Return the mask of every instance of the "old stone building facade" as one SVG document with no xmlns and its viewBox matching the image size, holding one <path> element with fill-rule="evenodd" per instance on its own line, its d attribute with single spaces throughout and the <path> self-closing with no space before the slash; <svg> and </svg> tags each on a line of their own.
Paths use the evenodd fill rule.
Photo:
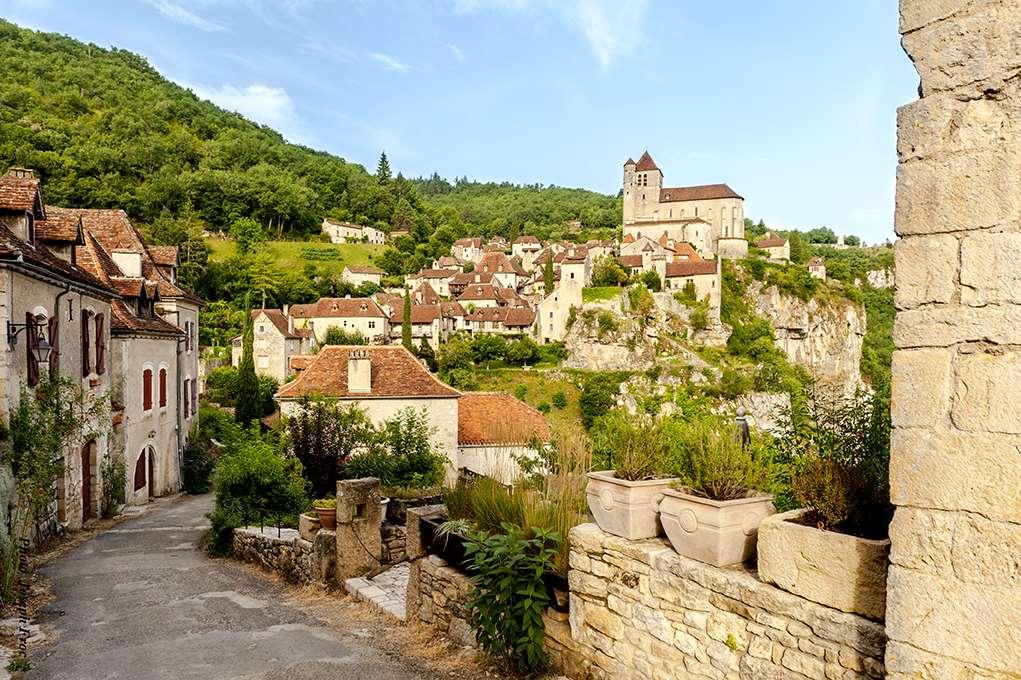
<svg viewBox="0 0 1021 680">
<path fill-rule="evenodd" d="M 293 317 L 288 316 L 286 305 L 283 311 L 276 309 L 266 309 L 252 310 L 251 317 L 253 328 L 253 360 L 256 374 L 270 377 L 282 384 L 291 373 L 290 362 L 292 357 L 311 353 L 315 346 L 311 329 L 294 328 Z M 232 339 L 231 364 L 236 367 L 240 366 L 243 350 L 242 335 Z"/>
</svg>

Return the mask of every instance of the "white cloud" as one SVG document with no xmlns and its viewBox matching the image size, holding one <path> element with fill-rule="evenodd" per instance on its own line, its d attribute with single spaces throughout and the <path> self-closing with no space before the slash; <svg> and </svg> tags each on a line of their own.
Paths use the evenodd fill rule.
<svg viewBox="0 0 1021 680">
<path fill-rule="evenodd" d="M 150 5 L 165 17 L 182 24 L 207 32 L 216 32 L 228 30 L 221 24 L 211 21 L 200 16 L 179 5 L 173 3 L 166 0 L 149 0 Z"/>
<path fill-rule="evenodd" d="M 236 112 L 256 122 L 275 127 L 286 127 L 293 123 L 295 116 L 294 103 L 284 89 L 261 84 L 253 84 L 242 88 L 227 84 L 217 89 L 198 86 L 192 88 L 197 96 L 207 99 L 220 106 Z"/>
<path fill-rule="evenodd" d="M 380 64 L 384 69 L 399 72 L 407 72 L 410 68 L 408 65 L 389 55 L 377 52 L 369 55 L 370 58 Z"/>
<path fill-rule="evenodd" d="M 451 53 L 457 61 L 463 62 L 466 60 L 466 56 L 464 52 L 457 45 L 453 44 L 447 44 L 446 47 Z"/>
</svg>

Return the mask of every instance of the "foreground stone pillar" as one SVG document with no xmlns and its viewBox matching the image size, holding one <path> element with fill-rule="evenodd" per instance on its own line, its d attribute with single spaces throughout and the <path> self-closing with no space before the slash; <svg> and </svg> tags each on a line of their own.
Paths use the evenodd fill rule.
<svg viewBox="0 0 1021 680">
<path fill-rule="evenodd" d="M 893 370 L 893 437 L 891 453 L 891 497 L 898 508 L 891 528 L 892 549 L 888 582 L 886 667 L 890 678 L 1017 678 L 1021 663 L 1021 76 L 1021 0 L 900 0 L 902 42 L 920 74 L 920 99 L 899 110 L 896 230 L 902 238 L 896 246 L 897 308 Z"/>
<path fill-rule="evenodd" d="M 374 572 L 381 566 L 382 543 L 381 538 L 382 511 L 379 480 L 375 478 L 337 481 L 336 508 L 337 517 L 336 538 L 337 559 L 336 566 L 336 578 L 340 581 Z"/>
</svg>

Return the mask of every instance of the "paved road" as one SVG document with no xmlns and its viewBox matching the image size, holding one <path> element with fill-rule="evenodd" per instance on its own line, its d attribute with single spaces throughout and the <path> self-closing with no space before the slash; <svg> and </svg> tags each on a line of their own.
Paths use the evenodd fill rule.
<svg viewBox="0 0 1021 680">
<path fill-rule="evenodd" d="M 273 597 L 274 585 L 226 560 L 210 560 L 197 547 L 212 500 L 208 495 L 164 503 L 93 538 L 42 569 L 52 581 L 56 600 L 41 611 L 38 622 L 53 626 L 58 642 L 32 653 L 33 668 L 27 678 L 71 680 L 215 679 L 242 678 L 248 680 L 379 679 L 425 678 L 371 647 L 367 641 L 322 627 L 319 622 Z"/>
</svg>

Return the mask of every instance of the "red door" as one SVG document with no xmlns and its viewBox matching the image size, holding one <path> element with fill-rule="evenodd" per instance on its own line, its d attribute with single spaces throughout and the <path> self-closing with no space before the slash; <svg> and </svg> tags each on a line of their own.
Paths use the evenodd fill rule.
<svg viewBox="0 0 1021 680">
<path fill-rule="evenodd" d="M 149 448 L 148 455 L 148 494 L 150 498 L 156 497 L 155 480 L 155 470 L 154 453 L 151 447 Z"/>
<path fill-rule="evenodd" d="M 92 452 L 95 445 L 93 441 L 82 447 L 81 454 L 82 485 L 83 521 L 93 516 L 92 495 L 92 472 L 91 468 L 92 458 Z"/>
</svg>

